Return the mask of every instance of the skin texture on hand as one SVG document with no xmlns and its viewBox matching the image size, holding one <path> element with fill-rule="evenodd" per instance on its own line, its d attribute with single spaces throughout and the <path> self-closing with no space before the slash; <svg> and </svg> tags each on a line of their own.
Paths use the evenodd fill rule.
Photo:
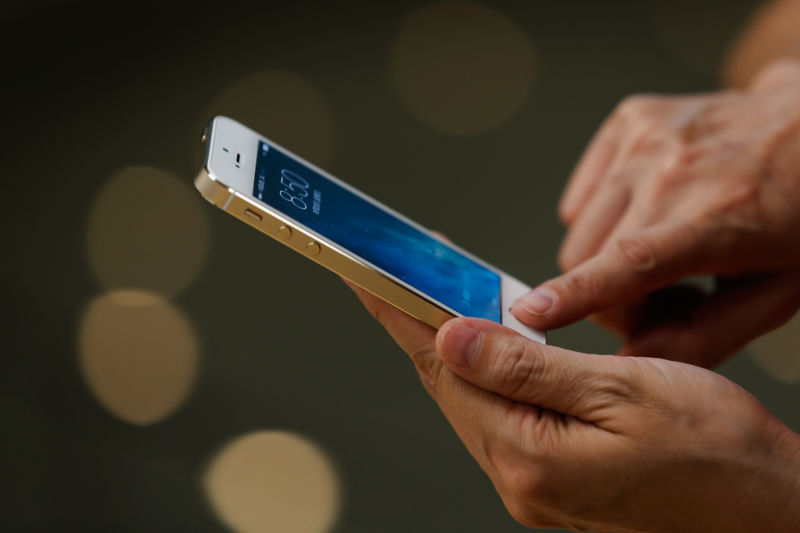
<svg viewBox="0 0 800 533">
<path fill-rule="evenodd" d="M 548 330 L 590 316 L 627 339 L 619 353 L 666 357 L 704 366 L 715 365 L 754 338 L 788 321 L 800 305 L 800 61 L 782 61 L 765 68 L 748 90 L 686 96 L 633 96 L 622 102 L 594 137 L 568 184 L 558 212 L 568 229 L 559 258 L 565 272 L 515 303 L 513 310 L 518 319 L 533 327 Z M 674 283 L 699 274 L 715 276 L 717 289 L 711 294 Z"/>
<path fill-rule="evenodd" d="M 496 323 L 478 319 L 453 319 L 437 332 L 363 290 L 353 287 L 360 299 L 412 359 L 424 385 L 477 462 L 488 475 L 511 515 L 526 526 L 626 532 L 745 532 L 800 531 L 800 445 L 798 437 L 765 410 L 752 396 L 725 378 L 704 369 L 671 361 L 632 357 L 625 358 L 583 354 L 535 343 Z"/>
</svg>

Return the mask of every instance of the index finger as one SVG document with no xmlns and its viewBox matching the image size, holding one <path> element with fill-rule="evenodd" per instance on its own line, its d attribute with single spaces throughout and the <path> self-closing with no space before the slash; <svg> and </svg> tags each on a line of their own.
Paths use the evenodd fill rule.
<svg viewBox="0 0 800 533">
<path fill-rule="evenodd" d="M 533 291 L 514 302 L 511 310 L 519 320 L 534 328 L 549 329 L 563 326 L 618 304 L 625 303 L 691 275 L 706 273 L 715 257 L 721 258 L 725 239 L 716 237 L 716 229 L 708 225 L 696 225 L 687 221 L 679 221 L 649 228 L 642 232 L 613 242 L 597 255 L 558 277 L 546 282 Z"/>
</svg>

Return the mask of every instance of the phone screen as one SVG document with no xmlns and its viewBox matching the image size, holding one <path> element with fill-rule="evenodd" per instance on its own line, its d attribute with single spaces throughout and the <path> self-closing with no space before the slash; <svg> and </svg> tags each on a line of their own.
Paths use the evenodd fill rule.
<svg viewBox="0 0 800 533">
<path fill-rule="evenodd" d="M 461 253 L 429 236 L 420 230 L 322 175 L 272 145 L 259 141 L 253 193 L 256 198 L 299 222 L 378 268 L 424 293 L 462 315 L 501 321 L 500 292 L 500 276 Z"/>
</svg>

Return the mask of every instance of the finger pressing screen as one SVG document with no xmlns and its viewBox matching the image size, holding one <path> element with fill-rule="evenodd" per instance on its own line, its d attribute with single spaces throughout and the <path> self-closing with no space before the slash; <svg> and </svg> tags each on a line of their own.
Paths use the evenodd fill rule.
<svg viewBox="0 0 800 533">
<path fill-rule="evenodd" d="M 679 221 L 652 227 L 634 236 L 622 239 L 605 248 L 602 252 L 562 275 L 545 283 L 513 303 L 512 310 L 518 319 L 529 326 L 541 329 L 549 329 L 563 326 L 619 304 L 635 300 L 657 289 L 671 284 L 687 276 L 706 273 L 708 262 L 720 254 L 715 253 L 719 245 L 713 228 Z"/>
</svg>

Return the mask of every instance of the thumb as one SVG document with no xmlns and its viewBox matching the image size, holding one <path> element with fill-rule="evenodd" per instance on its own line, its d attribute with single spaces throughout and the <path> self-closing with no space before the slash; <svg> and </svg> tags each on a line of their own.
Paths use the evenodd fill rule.
<svg viewBox="0 0 800 533">
<path fill-rule="evenodd" d="M 617 240 L 597 255 L 562 275 L 547 282 L 513 303 L 512 312 L 522 322 L 537 329 L 550 329 L 563 326 L 615 305 L 629 301 L 674 282 L 688 275 L 702 273 L 710 259 L 720 252 L 718 243 L 722 239 L 715 239 L 712 229 L 696 227 L 684 221 L 677 224 L 654 227 L 633 236 Z"/>
<path fill-rule="evenodd" d="M 583 354 L 534 342 L 499 324 L 482 319 L 460 318 L 447 322 L 439 331 L 436 338 L 437 352 L 451 372 L 474 385 L 512 400 L 533 405 L 592 422 L 597 421 L 601 410 L 608 407 L 610 398 L 619 401 L 634 397 L 638 383 L 629 358 Z"/>
</svg>

